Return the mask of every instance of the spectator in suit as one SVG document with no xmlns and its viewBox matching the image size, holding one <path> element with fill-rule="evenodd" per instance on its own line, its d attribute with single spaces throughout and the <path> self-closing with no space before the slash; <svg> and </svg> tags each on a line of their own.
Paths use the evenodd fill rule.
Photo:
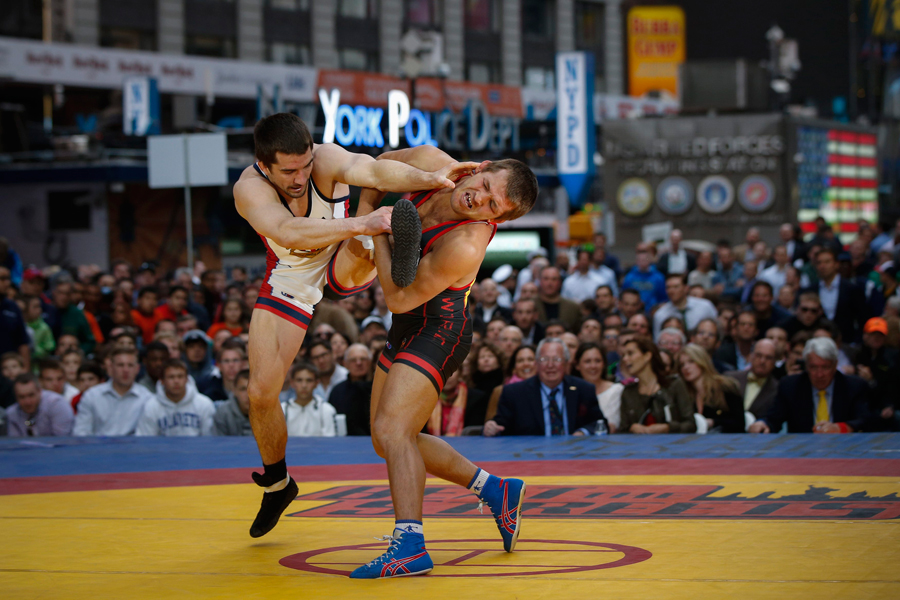
<svg viewBox="0 0 900 600">
<path fill-rule="evenodd" d="M 348 378 L 339 383 L 331 390 L 328 401 L 333 406 L 338 414 L 346 415 L 347 435 L 356 436 L 367 436 L 371 435 L 370 426 L 370 403 L 372 388 L 372 382 L 369 376 L 371 370 L 372 354 L 364 344 L 356 343 L 348 347 L 344 354 L 343 360 L 348 372 Z"/>
<path fill-rule="evenodd" d="M 683 238 L 682 230 L 677 229 L 673 229 L 670 234 L 669 239 L 669 247 L 667 251 L 660 255 L 656 265 L 657 269 L 666 277 L 670 274 L 680 274 L 686 276 L 696 268 L 696 260 L 693 255 L 687 253 L 681 246 L 681 242 Z"/>
<path fill-rule="evenodd" d="M 558 319 L 570 330 L 581 317 L 581 310 L 577 303 L 561 296 L 562 275 L 558 267 L 548 266 L 541 270 L 538 284 L 538 299 L 536 303 L 538 314 L 538 321 L 543 323 L 554 319 Z M 538 341 L 531 339 L 532 343 Z"/>
<path fill-rule="evenodd" d="M 743 399 L 743 410 L 749 411 L 755 416 L 762 416 L 768 414 L 777 393 L 778 381 L 774 375 L 776 351 L 776 346 L 773 341 L 765 338 L 754 343 L 750 359 L 750 369 L 738 371 L 730 371 L 724 374 L 738 383 L 740 395 Z"/>
<path fill-rule="evenodd" d="M 801 232 L 795 230 L 795 226 L 789 223 L 783 223 L 779 229 L 779 235 L 781 242 L 785 249 L 790 263 L 803 258 L 805 254 L 802 241 L 797 241 L 801 239 L 798 234 Z"/>
<path fill-rule="evenodd" d="M 13 385 L 16 403 L 7 409 L 8 429 L 7 433 L 11 437 L 69 436 L 72 430 L 74 417 L 70 404 L 59 394 L 41 389 L 35 376 L 29 373 L 22 373 L 13 378 Z"/>
<path fill-rule="evenodd" d="M 705 418 L 709 433 L 743 433 L 745 429 L 744 409 L 738 387 L 735 381 L 717 373 L 709 356 L 703 348 L 697 345 L 689 344 L 683 348 L 676 358 L 679 373 L 684 380 L 695 404 L 695 411 Z"/>
<path fill-rule="evenodd" d="M 701 346 L 710 356 L 713 362 L 713 365 L 718 373 L 724 373 L 735 368 L 733 365 L 723 363 L 716 358 L 717 350 L 719 346 L 721 336 L 717 319 L 704 319 L 689 334 L 690 343 Z"/>
<path fill-rule="evenodd" d="M 681 378 L 674 378 L 666 376 L 666 367 L 655 344 L 647 337 L 637 336 L 626 342 L 621 353 L 623 370 L 633 378 L 627 383 L 621 397 L 620 432 L 625 433 L 657 434 L 662 433 L 695 433 L 696 423 L 693 416 L 694 404 Z"/>
<path fill-rule="evenodd" d="M 750 356 L 753 345 L 757 338 L 758 330 L 755 312 L 751 310 L 744 310 L 738 316 L 733 340 L 724 341 L 717 352 L 716 358 L 723 363 L 734 365 L 737 370 L 744 370 L 750 366 Z"/>
<path fill-rule="evenodd" d="M 680 319 L 687 330 L 692 330 L 704 319 L 717 317 L 718 313 L 714 305 L 709 300 L 689 296 L 685 274 L 672 273 L 666 277 L 665 288 L 669 301 L 662 305 L 653 315 L 653 330 L 654 338 L 658 337 L 662 329 L 662 325 L 669 317 L 676 317 Z"/>
<path fill-rule="evenodd" d="M 512 319 L 512 311 L 499 305 L 498 300 L 500 296 L 500 287 L 493 279 L 487 278 L 479 282 L 480 294 L 480 300 L 475 306 L 472 312 L 472 316 L 476 325 L 484 326 L 498 316 L 502 317 L 508 324 Z"/>
<path fill-rule="evenodd" d="M 484 424 L 484 435 L 490 437 L 498 435 L 571 435 L 578 436 L 594 434 L 599 421 L 604 418 L 598 403 L 594 386 L 580 379 L 564 375 L 571 358 L 569 351 L 561 339 L 547 338 L 540 343 L 537 349 L 537 375 L 519 383 L 504 386 L 495 417 Z"/>
<path fill-rule="evenodd" d="M 824 338 L 811 338 L 804 347 L 803 356 L 806 363 L 806 372 L 786 377 L 780 381 L 775 401 L 766 416 L 752 424 L 748 430 L 752 433 L 767 433 L 780 430 L 786 420 L 789 433 L 841 433 L 859 431 L 863 428 L 867 417 L 867 396 L 869 388 L 866 382 L 858 377 L 844 375 L 837 370 L 838 349 L 833 339 Z"/>
<path fill-rule="evenodd" d="M 849 281 L 843 280 L 838 273 L 838 255 L 831 247 L 824 247 L 816 257 L 816 271 L 818 278 L 817 288 L 810 291 L 818 291 L 819 298 L 824 316 L 835 323 L 840 330 L 842 339 L 848 343 L 854 343 L 859 339 L 863 324 L 867 317 L 867 308 L 863 290 Z"/>
<path fill-rule="evenodd" d="M 545 334 L 545 329 L 543 324 L 539 320 L 539 315 L 536 301 L 531 299 L 520 299 L 514 303 L 512 318 L 513 324 L 521 331 L 523 337 L 520 343 L 533 344 L 539 343 L 543 338 Z"/>
</svg>

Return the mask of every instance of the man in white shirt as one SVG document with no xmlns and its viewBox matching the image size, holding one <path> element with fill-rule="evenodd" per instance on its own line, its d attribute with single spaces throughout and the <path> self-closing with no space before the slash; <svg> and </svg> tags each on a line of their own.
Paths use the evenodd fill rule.
<svg viewBox="0 0 900 600">
<path fill-rule="evenodd" d="M 135 382 L 139 372 L 138 353 L 136 349 L 122 347 L 113 350 L 109 359 L 110 365 L 110 380 L 85 391 L 79 404 L 73 431 L 74 436 L 121 436 L 134 434 L 144 406 L 154 396 L 143 386 Z"/>
<path fill-rule="evenodd" d="M 574 272 L 567 276 L 563 283 L 561 291 L 562 297 L 579 303 L 587 299 L 592 299 L 597 288 L 601 285 L 615 286 L 615 276 L 611 269 L 602 265 L 595 271 L 590 270 L 591 253 L 583 248 L 577 251 L 577 258 Z M 613 288 L 616 295 L 617 289 Z"/>
<path fill-rule="evenodd" d="M 783 245 L 777 245 L 773 251 L 774 264 L 762 271 L 758 279 L 766 281 L 773 287 L 773 296 L 778 297 L 780 289 L 785 283 L 787 269 L 790 267 L 788 249 Z"/>
<path fill-rule="evenodd" d="M 212 401 L 206 396 L 199 393 L 193 380 L 189 378 L 187 365 L 182 360 L 169 360 L 163 368 L 163 376 L 157 383 L 157 394 L 146 403 L 136 431 L 137 436 L 163 436 L 170 437 L 181 436 L 192 437 L 213 435 L 213 420 L 216 410 Z"/>
<path fill-rule="evenodd" d="M 677 317 L 685 324 L 686 330 L 693 331 L 701 321 L 708 318 L 715 319 L 719 316 L 714 305 L 708 300 L 687 295 L 688 289 L 686 283 L 686 274 L 670 274 L 666 279 L 665 285 L 669 301 L 661 305 L 654 315 L 653 320 L 653 329 L 654 339 L 658 339 L 663 323 L 670 317 Z"/>
<path fill-rule="evenodd" d="M 321 436 L 332 437 L 336 435 L 335 417 L 336 411 L 332 405 L 327 402 L 313 396 L 319 375 L 314 367 L 306 363 L 301 363 L 294 366 L 291 371 L 290 385 L 294 393 L 291 399 L 281 404 L 285 415 L 289 437 L 308 436 Z"/>
<path fill-rule="evenodd" d="M 673 229 L 670 234 L 669 245 L 668 251 L 662 254 L 657 263 L 657 268 L 663 275 L 674 274 L 684 274 L 686 275 L 695 269 L 696 263 L 692 256 L 688 255 L 684 249 L 679 245 L 684 237 L 680 229 Z"/>
<path fill-rule="evenodd" d="M 317 371 L 318 384 L 313 393 L 316 399 L 326 403 L 333 387 L 347 379 L 348 369 L 336 363 L 330 343 L 323 340 L 317 340 L 310 346 L 309 357 Z"/>
</svg>

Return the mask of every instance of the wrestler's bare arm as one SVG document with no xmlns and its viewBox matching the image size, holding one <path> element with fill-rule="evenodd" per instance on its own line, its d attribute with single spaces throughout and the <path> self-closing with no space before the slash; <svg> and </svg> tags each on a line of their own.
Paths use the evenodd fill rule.
<svg viewBox="0 0 900 600">
<path fill-rule="evenodd" d="M 235 206 L 240 215 L 247 220 L 257 233 L 273 240 L 281 246 L 298 250 L 320 248 L 360 235 L 376 235 L 390 232 L 391 207 L 385 207 L 361 217 L 342 219 L 324 220 L 295 217 L 281 204 L 275 191 L 269 183 L 247 170 L 234 186 Z"/>
<path fill-rule="evenodd" d="M 315 152 L 314 175 L 317 182 L 327 180 L 359 187 L 402 193 L 413 191 L 446 187 L 452 189 L 455 185 L 447 176 L 447 172 L 439 170 L 443 165 L 429 172 L 407 163 L 391 160 L 377 160 L 368 155 L 352 153 L 335 144 L 324 144 L 316 147 Z"/>
<path fill-rule="evenodd" d="M 489 227 L 462 227 L 455 231 L 447 234 L 441 242 L 419 262 L 416 278 L 412 284 L 405 288 L 396 287 L 390 277 L 380 278 L 385 300 L 390 311 L 394 313 L 404 313 L 430 300 L 466 276 L 474 278 L 482 262 L 491 232 Z M 375 264 L 379 273 L 391 273 L 391 249 L 386 235 L 381 235 L 374 238 L 375 248 Z"/>
<path fill-rule="evenodd" d="M 373 168 L 381 168 L 382 164 L 392 168 L 400 162 L 432 175 L 439 184 L 426 187 L 405 188 L 383 187 L 374 189 L 370 187 L 364 188 L 360 198 L 359 207 L 357 211 L 358 216 L 364 215 L 374 210 L 383 197 L 385 191 L 399 193 L 444 187 L 453 188 L 452 180 L 461 174 L 476 172 L 482 163 L 468 162 L 458 162 L 441 150 L 433 146 L 425 145 L 418 147 L 386 152 L 380 155 L 375 159 Z"/>
</svg>

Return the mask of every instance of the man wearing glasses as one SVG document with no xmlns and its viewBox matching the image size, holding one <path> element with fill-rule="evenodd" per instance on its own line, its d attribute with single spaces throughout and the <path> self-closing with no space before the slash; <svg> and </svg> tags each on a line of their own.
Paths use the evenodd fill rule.
<svg viewBox="0 0 900 600">
<path fill-rule="evenodd" d="M 787 333 L 788 340 L 790 339 L 797 333 L 801 331 L 812 332 L 819 327 L 820 323 L 823 319 L 823 314 L 821 302 L 818 294 L 813 291 L 802 292 L 799 298 L 799 304 L 796 315 L 784 322 L 781 326 Z"/>
<path fill-rule="evenodd" d="M 596 391 L 593 385 L 580 379 L 566 375 L 566 367 L 570 359 L 569 350 L 560 338 L 545 338 L 537 347 L 537 375 L 518 383 L 504 386 L 495 417 L 485 423 L 483 434 L 489 437 L 500 435 L 535 435 L 544 436 L 569 435 L 577 436 L 590 435 L 597 431 L 598 421 L 605 420 L 596 398 Z"/>
<path fill-rule="evenodd" d="M 71 434 L 75 416 L 70 405 L 63 396 L 46 390 L 41 390 L 36 377 L 29 373 L 23 373 L 14 378 L 14 391 L 17 403 L 7 410 L 8 424 L 8 436 L 15 437 L 67 436 Z"/>
</svg>

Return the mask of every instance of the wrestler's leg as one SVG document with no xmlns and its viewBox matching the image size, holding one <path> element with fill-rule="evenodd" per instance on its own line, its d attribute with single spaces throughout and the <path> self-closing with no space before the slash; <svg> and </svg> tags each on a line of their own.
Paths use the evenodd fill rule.
<svg viewBox="0 0 900 600">
<path fill-rule="evenodd" d="M 442 439 L 423 433 L 419 433 L 416 437 L 416 443 L 427 473 L 465 487 L 470 483 L 478 468 Z M 388 374 L 381 369 L 376 368 L 371 399 L 371 422 L 373 434 L 373 445 L 379 456 L 385 457 L 384 451 L 375 435 L 375 422 Z M 436 397 L 435 391 L 429 380 L 416 371 L 402 365 L 392 365 L 391 370 L 401 367 L 405 369 L 404 373 L 411 371 L 420 379 L 428 383 L 427 398 Z M 421 431 L 421 427 L 426 422 L 422 421 L 417 431 Z M 425 420 L 431 414 L 430 410 L 425 414 Z"/>
<path fill-rule="evenodd" d="M 342 242 L 332 258 L 327 275 L 329 285 L 341 295 L 348 295 L 360 291 L 373 281 L 376 275 L 375 265 L 372 259 L 371 251 L 363 246 L 363 242 L 355 238 L 351 238 Z"/>
<path fill-rule="evenodd" d="M 248 385 L 251 424 L 264 466 L 263 474 L 253 473 L 253 481 L 264 489 L 262 503 L 250 529 L 250 536 L 257 539 L 274 528 L 283 512 L 298 494 L 298 486 L 288 475 L 285 458 L 287 435 L 286 423 L 279 399 L 282 383 L 304 339 L 310 315 L 294 307 L 283 305 L 270 296 L 260 299 L 252 315 L 250 327 L 249 348 L 250 378 Z M 284 318 L 260 307 L 261 305 L 280 312 Z"/>
<path fill-rule="evenodd" d="M 279 394 L 291 365 L 297 354 L 305 336 L 306 330 L 289 322 L 270 312 L 257 308 L 253 310 L 249 331 L 248 353 L 250 373 L 248 388 L 250 406 L 249 415 L 254 435 L 264 464 L 272 464 L 284 459 L 287 436 L 286 422 L 279 400 Z"/>
</svg>

